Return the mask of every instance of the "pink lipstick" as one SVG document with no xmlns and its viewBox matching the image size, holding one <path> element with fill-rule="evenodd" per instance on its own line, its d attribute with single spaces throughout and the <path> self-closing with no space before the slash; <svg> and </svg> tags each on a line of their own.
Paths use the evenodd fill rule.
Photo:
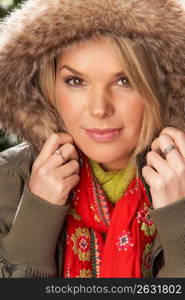
<svg viewBox="0 0 185 300">
<path fill-rule="evenodd" d="M 99 142 L 110 142 L 114 140 L 120 135 L 122 128 L 109 128 L 105 129 L 85 129 L 86 133 L 92 138 L 96 141 Z"/>
</svg>

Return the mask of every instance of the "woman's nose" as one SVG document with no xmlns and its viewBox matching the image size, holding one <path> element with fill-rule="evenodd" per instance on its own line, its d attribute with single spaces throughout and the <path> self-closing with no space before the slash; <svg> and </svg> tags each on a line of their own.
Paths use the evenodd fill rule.
<svg viewBox="0 0 185 300">
<path fill-rule="evenodd" d="M 109 91 L 97 90 L 92 90 L 88 96 L 88 105 L 89 113 L 92 117 L 96 118 L 100 118 L 111 117 L 114 113 L 114 109 L 113 104 L 111 100 L 111 93 L 107 92 Z"/>
</svg>

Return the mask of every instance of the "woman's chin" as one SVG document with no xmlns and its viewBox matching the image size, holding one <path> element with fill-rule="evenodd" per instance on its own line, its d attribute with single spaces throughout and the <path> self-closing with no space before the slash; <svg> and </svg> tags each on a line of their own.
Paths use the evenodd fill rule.
<svg viewBox="0 0 185 300">
<path fill-rule="evenodd" d="M 81 150 L 88 158 L 100 164 L 106 170 L 119 170 L 125 168 L 125 167 L 127 164 L 128 159 L 123 157 L 123 155 L 119 153 L 120 154 L 114 155 L 116 154 L 115 151 L 113 156 L 112 153 L 102 152 L 104 153 L 96 152 L 96 153 L 94 152 Z"/>
<path fill-rule="evenodd" d="M 116 159 L 116 156 L 108 153 L 104 151 L 90 151 L 85 149 L 79 148 L 88 158 L 93 160 L 97 162 L 97 163 L 101 163 L 102 164 L 111 162 L 111 161 Z"/>
</svg>

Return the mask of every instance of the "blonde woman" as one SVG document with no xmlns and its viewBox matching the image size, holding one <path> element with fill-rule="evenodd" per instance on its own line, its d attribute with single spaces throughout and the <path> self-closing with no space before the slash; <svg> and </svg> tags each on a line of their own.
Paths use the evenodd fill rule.
<svg viewBox="0 0 185 300">
<path fill-rule="evenodd" d="M 1 233 L 0 256 L 0 277 L 7 277 L 157 277 L 185 277 L 184 240 L 185 232 L 184 217 L 185 195 L 185 154 L 184 83 L 185 61 L 184 30 L 185 20 L 184 9 L 181 3 L 173 0 L 165 1 L 132 0 L 128 1 L 99 0 L 58 0 L 54 1 L 31 0 L 25 2 L 21 8 L 11 14 L 1 26 L 0 69 L 1 90 L 0 95 L 0 119 L 3 128 L 21 138 L 24 143 L 0 153 L 0 229 Z"/>
</svg>

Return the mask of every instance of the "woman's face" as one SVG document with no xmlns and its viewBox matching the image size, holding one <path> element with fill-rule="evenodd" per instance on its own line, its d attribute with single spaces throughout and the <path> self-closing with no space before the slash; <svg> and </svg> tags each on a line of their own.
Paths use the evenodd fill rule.
<svg viewBox="0 0 185 300">
<path fill-rule="evenodd" d="M 119 62 L 110 44 L 104 39 L 81 42 L 74 45 L 64 51 L 57 63 L 56 86 L 55 88 L 56 98 L 64 124 L 68 133 L 72 135 L 74 141 L 78 148 L 90 158 L 98 162 L 107 170 L 117 170 L 125 168 L 132 152 L 137 145 L 142 123 L 144 108 L 143 100 L 136 90 L 132 87 L 124 72 L 123 67 Z"/>
</svg>

